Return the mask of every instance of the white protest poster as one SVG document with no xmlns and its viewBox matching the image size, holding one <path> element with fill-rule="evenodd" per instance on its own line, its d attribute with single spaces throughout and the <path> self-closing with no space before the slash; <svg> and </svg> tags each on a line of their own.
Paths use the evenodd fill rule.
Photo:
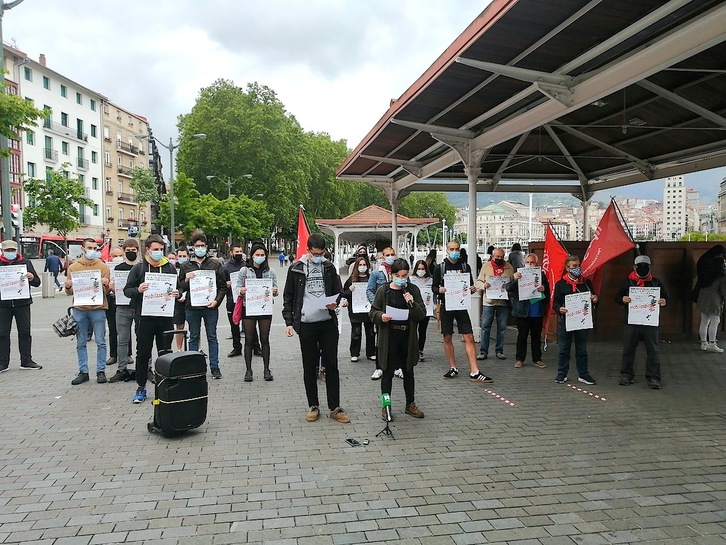
<svg viewBox="0 0 726 545">
<path fill-rule="evenodd" d="M 27 272 L 27 265 L 9 265 L 0 267 L 0 300 L 6 301 L 20 299 L 26 299 L 30 298 L 29 284 L 26 276 Z"/>
<path fill-rule="evenodd" d="M 470 276 L 469 273 L 459 273 L 447 272 L 444 276 L 444 286 L 446 290 L 445 297 L 446 302 L 445 307 L 446 311 L 461 310 L 468 310 L 471 306 Z"/>
<path fill-rule="evenodd" d="M 658 302 L 660 298 L 660 287 L 643 287 L 631 286 L 629 289 L 629 296 L 632 300 L 628 306 L 628 325 L 635 325 L 658 326 L 660 309 Z"/>
<path fill-rule="evenodd" d="M 215 270 L 200 270 L 194 272 L 194 277 L 189 280 L 189 290 L 191 307 L 205 307 L 215 300 L 217 291 Z"/>
<path fill-rule="evenodd" d="M 122 270 L 120 271 L 114 268 L 111 273 L 114 284 L 114 292 L 117 305 L 130 305 L 130 299 L 126 297 L 123 290 L 124 290 L 130 270 Z"/>
<path fill-rule="evenodd" d="M 73 306 L 90 306 L 103 305 L 104 300 L 101 271 L 99 270 L 82 270 L 70 272 L 72 281 L 73 295 Z"/>
<path fill-rule="evenodd" d="M 426 315 L 433 318 L 435 311 L 435 304 L 434 295 L 432 291 L 432 278 L 421 278 L 414 276 L 410 277 L 411 282 L 419 288 L 426 310 Z"/>
<path fill-rule="evenodd" d="M 177 282 L 177 278 L 175 274 L 154 273 L 148 272 L 145 274 L 144 281 L 149 284 L 149 288 L 143 292 L 143 299 L 141 316 L 146 316 L 173 317 L 175 303 L 175 299 L 172 293 L 176 288 Z"/>
<path fill-rule="evenodd" d="M 565 317 L 566 332 L 586 329 L 593 329 L 593 324 L 591 294 L 590 291 L 565 295 L 565 306 L 568 311 Z"/>
<path fill-rule="evenodd" d="M 538 289 L 542 284 L 542 271 L 540 267 L 523 267 L 518 269 L 517 273 L 521 273 L 522 277 L 518 281 L 518 295 L 520 301 L 535 299 L 540 299 L 540 293 Z"/>
<path fill-rule="evenodd" d="M 366 294 L 367 284 L 366 282 L 356 282 L 351 284 L 352 302 L 352 311 L 354 314 L 369 313 L 371 306 Z"/>
<path fill-rule="evenodd" d="M 485 289 L 485 295 L 488 299 L 497 300 L 508 300 L 509 298 L 507 290 L 507 286 L 511 279 L 511 276 L 489 276 L 486 281 L 490 284 L 490 287 Z"/>
<path fill-rule="evenodd" d="M 246 316 L 265 316 L 272 315 L 272 279 L 268 278 L 257 278 L 251 279 L 246 279 L 245 310 Z"/>
</svg>

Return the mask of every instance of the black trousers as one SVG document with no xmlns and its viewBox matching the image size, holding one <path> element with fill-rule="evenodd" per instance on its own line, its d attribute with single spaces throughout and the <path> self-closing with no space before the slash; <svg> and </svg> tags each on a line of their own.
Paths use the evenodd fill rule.
<svg viewBox="0 0 726 545">
<path fill-rule="evenodd" d="M 415 387 L 413 367 L 408 371 L 406 363 L 408 355 L 408 330 L 400 330 L 392 329 L 389 333 L 388 360 L 381 379 L 381 394 L 387 393 L 391 394 L 393 378 L 395 370 L 401 368 L 403 373 L 404 391 L 407 405 L 415 401 Z"/>
<path fill-rule="evenodd" d="M 362 341 L 363 328 L 365 328 L 366 343 L 365 348 L 365 353 L 366 357 L 370 357 L 376 354 L 375 332 L 374 323 L 367 321 L 363 322 L 351 322 L 351 330 L 350 353 L 351 356 L 360 356 L 361 345 Z"/>
<path fill-rule="evenodd" d="M 108 353 L 109 357 L 117 357 L 118 337 L 116 323 L 116 308 L 115 297 L 110 296 L 107 298 L 108 302 L 108 308 L 106 311 L 106 319 L 108 326 L 109 333 L 108 338 Z"/>
<path fill-rule="evenodd" d="M 30 309 L 31 305 L 20 305 L 22 306 L 4 307 L 0 307 L 0 367 L 5 367 L 9 365 L 10 359 L 10 336 L 12 324 L 12 318 L 15 318 L 17 331 L 21 365 L 30 365 L 32 358 L 31 313 Z"/>
<path fill-rule="evenodd" d="M 542 357 L 541 342 L 541 335 L 543 324 L 543 317 L 517 317 L 517 324 L 518 334 L 516 344 L 516 360 L 524 361 L 527 354 L 527 338 L 531 335 L 531 353 L 533 362 L 540 361 Z"/>
<path fill-rule="evenodd" d="M 418 329 L 418 333 L 419 351 L 423 351 L 424 349 L 427 337 L 427 330 L 429 322 L 431 317 L 427 316 L 417 324 Z"/>
<path fill-rule="evenodd" d="M 634 375 L 634 362 L 637 346 L 640 340 L 643 340 L 646 350 L 646 379 L 655 379 L 660 380 L 660 364 L 658 346 L 658 328 L 655 326 L 631 325 L 625 324 L 623 331 L 623 346 L 621 374 L 629 376 L 631 379 Z"/>
<path fill-rule="evenodd" d="M 140 387 L 145 387 L 148 377 L 148 369 L 151 363 L 153 345 L 156 340 L 157 353 L 165 351 L 171 350 L 172 335 L 163 335 L 163 331 L 169 331 L 174 329 L 173 318 L 157 317 L 146 318 L 142 317 L 135 322 L 137 343 L 136 350 L 137 355 L 135 368 L 137 383 Z"/>
<path fill-rule="evenodd" d="M 233 309 L 230 311 L 228 306 L 227 315 L 229 324 L 232 338 L 233 349 L 241 352 L 242 348 L 241 339 L 241 334 L 240 330 L 241 322 L 235 325 L 232 319 L 233 313 Z"/>
<path fill-rule="evenodd" d="M 308 323 L 301 323 L 298 333 L 301 349 L 303 368 L 303 378 L 309 407 L 319 406 L 318 388 L 317 379 L 319 362 L 321 358 L 326 371 L 326 390 L 329 409 L 333 410 L 340 406 L 339 378 L 338 361 L 337 355 L 339 334 L 335 320 L 331 319 L 320 322 Z"/>
</svg>

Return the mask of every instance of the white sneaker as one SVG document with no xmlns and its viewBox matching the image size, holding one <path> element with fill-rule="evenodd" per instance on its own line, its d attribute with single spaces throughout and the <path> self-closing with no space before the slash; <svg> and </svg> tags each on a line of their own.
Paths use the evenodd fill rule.
<svg viewBox="0 0 726 545">
<path fill-rule="evenodd" d="M 394 375 L 399 378 L 402 379 L 404 378 L 403 373 L 401 368 L 395 370 Z"/>
<path fill-rule="evenodd" d="M 381 378 L 383 374 L 383 370 L 381 369 L 376 369 L 372 375 L 371 378 L 371 380 L 377 380 Z"/>
<path fill-rule="evenodd" d="M 709 343 L 706 341 L 702 341 L 701 343 L 700 350 L 703 351 L 708 351 L 708 347 Z"/>
<path fill-rule="evenodd" d="M 357 362 L 359 360 L 358 356 L 351 356 L 350 361 L 353 362 Z"/>
<path fill-rule="evenodd" d="M 707 350 L 711 352 L 719 353 L 723 353 L 725 349 L 719 348 L 716 342 L 709 342 L 708 345 Z"/>
</svg>

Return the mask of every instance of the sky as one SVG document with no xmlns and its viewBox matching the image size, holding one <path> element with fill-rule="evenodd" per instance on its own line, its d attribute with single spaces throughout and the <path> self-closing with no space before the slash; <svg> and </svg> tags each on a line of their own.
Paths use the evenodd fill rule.
<svg viewBox="0 0 726 545">
<path fill-rule="evenodd" d="M 45 54 L 49 68 L 109 98 L 111 102 L 148 119 L 156 137 L 165 142 L 177 136 L 177 117 L 190 111 L 200 90 L 222 77 L 244 88 L 251 81 L 270 87 L 306 131 L 327 132 L 334 140 L 345 139 L 352 150 L 388 109 L 391 100 L 400 97 L 485 8 L 490 1 L 452 0 L 268 0 L 260 3 L 243 0 L 25 0 L 3 17 L 3 39 L 37 61 L 40 54 Z M 704 197 L 715 201 L 719 183 L 726 175 L 726 168 L 687 176 L 685 185 L 699 189 Z M 663 182 L 659 181 L 598 193 L 595 198 L 607 199 L 610 194 L 662 199 Z"/>
</svg>

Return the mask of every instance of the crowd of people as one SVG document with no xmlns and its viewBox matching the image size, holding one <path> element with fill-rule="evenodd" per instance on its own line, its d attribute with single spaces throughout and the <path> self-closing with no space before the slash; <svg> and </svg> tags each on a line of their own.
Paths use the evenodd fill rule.
<svg viewBox="0 0 726 545">
<path fill-rule="evenodd" d="M 459 375 L 453 339 L 455 322 L 463 345 L 471 383 L 488 384 L 494 381 L 480 369 L 478 362 L 488 360 L 493 328 L 495 358 L 503 361 L 507 322 L 510 312 L 517 324 L 515 368 L 523 368 L 529 350 L 533 365 L 544 370 L 541 341 L 543 323 L 551 305 L 557 320 L 558 359 L 555 383 L 567 383 L 573 342 L 578 382 L 596 385 L 588 366 L 587 339 L 599 298 L 592 281 L 583 277 L 579 256 L 567 256 L 562 276 L 552 287 L 539 267 L 538 257 L 515 244 L 506 260 L 504 248 L 490 247 L 489 258 L 472 271 L 459 242 L 449 241 L 441 263 L 433 249 L 424 260 L 402 259 L 393 247 L 385 247 L 374 262 L 364 245 L 347 261 L 349 277 L 342 283 L 321 235 L 310 235 L 305 254 L 295 262 L 280 252 L 280 267 L 287 270 L 281 310 L 287 336 L 299 338 L 307 406 L 306 421 L 315 422 L 320 416 L 318 377 L 325 379 L 329 418 L 342 423 L 351 421 L 341 404 L 338 352 L 340 308 L 346 306 L 351 327 L 349 352 L 352 363 L 364 358 L 375 365 L 371 379 L 380 381 L 381 394 L 391 394 L 394 376 L 403 380 L 406 414 L 419 419 L 425 415 L 416 405 L 414 367 L 424 360 L 429 321 L 435 316 L 443 341 L 448 368 L 443 377 L 451 380 Z M 143 403 L 147 397 L 147 382 L 153 379 L 152 364 L 154 345 L 158 354 L 182 349 L 184 339 L 168 332 L 189 328 L 189 350 L 199 351 L 202 322 L 205 328 L 210 375 L 222 379 L 217 331 L 220 305 L 225 304 L 233 347 L 227 358 L 245 357 L 244 383 L 254 381 L 253 356 L 262 357 L 262 379 L 272 381 L 270 338 L 273 299 L 279 295 L 277 275 L 269 262 L 268 250 L 263 243 L 253 243 L 247 256 L 241 243 L 231 245 L 229 259 L 224 262 L 210 254 L 206 235 L 199 230 L 174 253 L 165 254 L 165 240 L 152 234 L 141 244 L 131 237 L 102 260 L 97 240 L 84 239 L 81 256 L 67 267 L 64 284 L 57 281 L 64 262 L 51 251 L 44 266 L 56 285 L 74 299 L 70 311 L 77 325 L 76 348 L 78 372 L 71 382 L 75 387 L 91 379 L 87 344 L 94 338 L 96 345 L 96 383 L 135 382 L 132 403 Z M 633 384 L 636 346 L 642 339 L 646 350 L 645 378 L 650 389 L 661 389 L 658 326 L 634 317 L 644 295 L 651 314 L 668 303 L 668 293 L 660 280 L 652 275 L 650 257 L 637 255 L 632 270 L 617 291 L 614 302 L 624 307 L 623 351 L 619 385 Z M 716 337 L 726 294 L 726 248 L 717 244 L 698 259 L 693 301 L 700 310 L 700 350 L 721 353 Z M 39 370 L 43 367 L 32 360 L 31 295 L 9 298 L 5 290 L 0 295 L 0 373 L 8 369 L 10 361 L 10 334 L 13 318 L 17 327 L 21 369 Z M 22 282 L 37 288 L 41 283 L 31 261 L 19 254 L 15 241 L 3 240 L 0 266 L 16 266 Z M 481 335 L 478 355 L 473 333 L 470 296 L 478 290 L 482 295 Z M 155 300 L 159 280 L 166 284 L 160 295 L 174 307 L 161 313 Z M 117 365 L 115 374 L 107 379 L 107 365 Z"/>
</svg>

